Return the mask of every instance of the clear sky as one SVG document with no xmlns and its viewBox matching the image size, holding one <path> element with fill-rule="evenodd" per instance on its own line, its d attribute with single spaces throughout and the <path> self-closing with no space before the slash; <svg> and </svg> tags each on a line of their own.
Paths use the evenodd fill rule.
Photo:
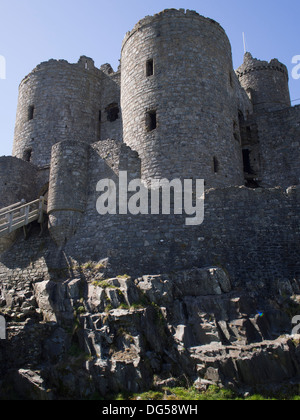
<svg viewBox="0 0 300 420">
<path fill-rule="evenodd" d="M 120 56 L 121 44 L 125 34 L 141 19 L 147 15 L 152 15 L 168 8 L 196 10 L 198 13 L 218 21 L 225 30 L 232 45 L 234 68 L 238 67 L 243 61 L 243 48 L 242 33 L 245 32 L 247 49 L 254 57 L 268 61 L 275 57 L 287 65 L 290 75 L 291 100 L 300 98 L 300 79 L 296 80 L 292 78 L 292 70 L 295 65 L 291 63 L 293 57 L 300 54 L 299 30 L 300 0 L 275 1 L 271 0 L 110 0 L 0 0 L 0 155 L 11 155 L 19 83 L 38 63 L 52 59 L 65 59 L 72 63 L 77 62 L 81 54 L 93 58 L 97 67 L 109 62 L 116 71 Z M 3 61 L 5 57 L 6 67 L 6 79 L 1 79 L 1 68 Z M 299 100 L 292 105 L 300 104 Z"/>
</svg>

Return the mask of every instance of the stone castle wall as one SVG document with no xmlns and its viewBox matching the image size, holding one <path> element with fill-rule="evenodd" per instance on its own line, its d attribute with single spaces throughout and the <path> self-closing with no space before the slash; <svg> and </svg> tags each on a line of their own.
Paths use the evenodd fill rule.
<svg viewBox="0 0 300 420">
<path fill-rule="evenodd" d="M 59 252 L 52 239 L 47 235 L 41 238 L 34 236 L 27 247 L 21 236 L 9 251 L 1 255 L 0 278 L 21 281 L 41 281 L 56 276 L 65 269 L 83 266 L 92 261 L 97 262 L 108 259 L 111 267 L 110 275 L 128 274 L 140 276 L 146 274 L 168 273 L 185 268 L 218 266 L 228 272 L 234 287 L 244 284 L 251 286 L 252 282 L 279 286 L 284 279 L 299 279 L 300 274 L 299 255 L 300 234 L 298 220 L 300 207 L 299 187 L 290 188 L 287 192 L 279 188 L 271 189 L 250 189 L 243 187 L 229 187 L 209 190 L 206 194 L 205 209 L 205 218 L 203 224 L 195 228 L 185 226 L 180 216 L 98 215 L 95 207 L 98 194 L 94 191 L 94 197 L 89 198 L 87 208 L 76 233 L 63 248 L 63 252 Z M 96 153 L 93 158 L 94 163 L 99 162 Z"/>
<path fill-rule="evenodd" d="M 18 159 L 14 157 L 8 157 L 4 156 L 0 158 L 0 189 L 1 193 L 0 202 L 0 208 L 4 208 L 10 205 L 21 202 L 21 200 L 26 200 L 27 203 L 37 199 L 39 191 L 37 187 L 37 169 L 31 164 Z M 17 233 L 15 232 L 0 238 L 0 253 L 8 249 L 16 239 Z"/>
<path fill-rule="evenodd" d="M 0 209 L 11 204 L 14 204 L 24 199 L 28 202 L 37 199 L 38 191 L 36 184 L 37 174 L 37 168 L 33 165 L 27 162 L 25 162 L 14 157 L 2 156 L 0 159 L 0 189 L 1 193 L 0 204 Z"/>
<path fill-rule="evenodd" d="M 299 187 L 291 188 L 288 193 L 281 189 L 248 189 L 244 187 L 229 187 L 220 189 L 213 189 L 206 192 L 205 203 L 205 217 L 202 225 L 191 227 L 185 225 L 185 215 L 110 215 L 100 216 L 96 211 L 96 201 L 99 194 L 95 191 L 88 201 L 87 208 L 76 234 L 66 245 L 65 252 L 78 261 L 97 260 L 108 257 L 117 274 L 135 274 L 148 273 L 153 274 L 192 267 L 213 266 L 220 266 L 228 271 L 233 279 L 238 282 L 242 278 L 251 281 L 260 277 L 272 281 L 276 281 L 283 277 L 291 278 L 300 273 L 299 258 L 299 225 L 298 221 L 299 209 Z M 91 179 L 90 190 L 94 189 L 95 179 Z"/>
<path fill-rule="evenodd" d="M 262 181 L 260 185 L 268 187 L 277 186 L 287 187 L 291 185 L 299 185 L 300 179 L 300 106 L 287 108 L 281 110 L 263 114 L 256 118 L 260 148 Z"/>
<path fill-rule="evenodd" d="M 280 110 L 252 115 L 242 123 L 242 148 L 249 153 L 249 159 L 246 177 L 256 179 L 258 185 L 265 187 L 274 187 L 279 186 L 286 188 L 292 185 L 299 185 L 300 175 L 300 156 L 299 152 L 300 124 L 300 106 L 294 107 L 287 107 Z"/>
</svg>

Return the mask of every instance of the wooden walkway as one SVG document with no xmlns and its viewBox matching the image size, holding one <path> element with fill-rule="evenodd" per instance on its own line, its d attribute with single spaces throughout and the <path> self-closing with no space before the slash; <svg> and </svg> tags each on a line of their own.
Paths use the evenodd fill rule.
<svg viewBox="0 0 300 420">
<path fill-rule="evenodd" d="M 39 224 L 43 222 L 44 213 L 47 211 L 46 202 L 44 197 L 40 197 L 40 198 L 27 204 L 25 200 L 24 200 L 7 207 L 0 210 L 0 237 L 3 237 L 20 228 L 27 225 L 32 222 L 37 220 Z"/>
</svg>

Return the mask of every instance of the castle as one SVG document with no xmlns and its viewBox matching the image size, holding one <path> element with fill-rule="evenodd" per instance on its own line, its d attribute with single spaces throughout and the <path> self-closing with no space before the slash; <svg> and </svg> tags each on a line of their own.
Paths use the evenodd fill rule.
<svg viewBox="0 0 300 420">
<path fill-rule="evenodd" d="M 242 249 L 252 239 L 266 262 L 270 247 L 263 248 L 258 237 L 262 235 L 265 244 L 275 233 L 273 227 L 276 222 L 278 248 L 294 246 L 298 241 L 298 212 L 291 212 L 298 203 L 300 171 L 299 141 L 300 131 L 300 106 L 291 107 L 287 68 L 275 59 L 269 63 L 254 59 L 249 52 L 245 54 L 244 63 L 234 72 L 229 40 L 219 24 L 192 11 L 170 9 L 142 20 L 126 35 L 122 45 L 120 67 L 115 73 L 108 63 L 96 69 L 92 59 L 82 56 L 76 65 L 62 60 L 51 60 L 38 65 L 20 84 L 13 150 L 13 156 L 0 158 L 1 188 L 1 206 L 5 207 L 24 199 L 29 202 L 43 196 L 48 200 L 49 232 L 56 245 L 75 259 L 97 260 L 111 256 L 125 269 L 148 267 L 155 271 L 169 265 L 177 267 L 217 263 L 228 264 L 226 243 L 230 243 L 234 255 L 231 266 L 242 252 L 246 266 L 246 255 Z M 167 216 L 101 216 L 96 212 L 97 182 L 105 177 L 118 181 L 119 171 L 127 171 L 129 178 L 140 178 L 147 184 L 151 178 L 204 179 L 206 191 L 205 223 L 195 229 L 183 227 L 182 218 L 174 215 Z M 2 251 L 8 250 L 18 233 L 14 232 L 1 239 Z M 239 225 L 239 239 L 235 237 Z"/>
<path fill-rule="evenodd" d="M 300 106 L 291 107 L 287 68 L 277 60 L 261 61 L 246 52 L 243 64 L 234 72 L 230 43 L 225 32 L 219 24 L 192 11 L 171 9 L 143 19 L 126 35 L 122 45 L 120 66 L 115 73 L 109 63 L 96 68 L 92 59 L 82 56 L 75 65 L 63 60 L 52 60 L 39 64 L 20 84 L 13 150 L 13 156 L 0 158 L 0 301 L 13 321 L 17 318 L 19 331 L 27 331 L 26 336 L 19 334 L 26 356 L 13 346 L 3 360 L 20 360 L 18 378 L 30 382 L 20 365 L 38 366 L 49 358 L 51 367 L 44 375 L 51 383 L 59 384 L 52 366 L 60 361 L 70 344 L 70 336 L 60 326 L 73 326 L 74 315 L 87 311 L 82 317 L 80 334 L 75 328 L 73 336 L 95 358 L 84 365 L 103 394 L 109 389 L 136 389 L 142 378 L 147 382 L 149 365 L 154 373 L 166 369 L 168 375 L 181 375 L 186 367 L 187 357 L 181 358 L 184 348 L 191 348 L 190 362 L 210 377 L 222 371 L 221 377 L 239 377 L 247 384 L 255 384 L 258 378 L 266 382 L 294 376 L 298 362 L 291 363 L 279 372 L 272 358 L 299 358 L 290 345 L 277 344 L 267 355 L 262 339 L 272 339 L 289 330 L 291 320 L 278 310 L 283 296 L 300 295 L 299 225 L 300 203 Z M 141 179 L 148 189 L 151 179 L 205 180 L 204 222 L 196 226 L 186 226 L 184 214 L 98 214 L 97 209 L 97 183 L 102 179 L 110 179 L 118 185 L 120 171 L 126 171 L 129 180 Z M 168 326 L 168 334 L 161 327 L 155 332 L 155 308 L 150 305 L 141 310 L 105 313 L 108 299 L 114 308 L 119 308 L 121 294 L 131 304 L 137 301 L 140 288 L 160 308 Z M 230 363 L 231 348 L 225 354 L 220 346 L 215 351 L 219 356 L 214 359 L 200 347 L 215 341 L 239 346 L 241 342 L 254 343 L 261 353 L 249 350 L 252 365 L 245 359 Z M 110 282 L 98 288 L 97 280 L 120 275 Z M 257 308 L 266 311 L 266 318 L 256 317 Z M 268 374 L 262 379 L 261 359 Z M 40 322 L 41 313 L 45 321 L 58 322 L 47 325 Z M 113 341 L 119 351 L 111 355 Z M 7 374 L 5 366 L 0 367 L 0 372 Z M 178 344 L 170 346 L 170 337 Z M 133 350 L 136 358 L 128 358 Z M 48 349 L 46 357 L 41 348 Z M 148 363 L 143 364 L 145 353 Z M 43 228 L 41 233 L 37 221 Z"/>
</svg>

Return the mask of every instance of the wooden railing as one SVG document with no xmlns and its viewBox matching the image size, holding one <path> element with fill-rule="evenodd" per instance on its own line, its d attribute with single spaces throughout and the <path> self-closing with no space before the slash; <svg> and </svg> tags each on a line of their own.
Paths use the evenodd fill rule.
<svg viewBox="0 0 300 420">
<path fill-rule="evenodd" d="M 24 200 L 7 207 L 0 210 L 0 237 L 6 236 L 8 234 L 22 227 L 27 225 L 32 222 L 37 220 L 39 224 L 42 223 L 44 214 L 47 210 L 46 205 L 47 204 L 44 197 L 40 197 L 40 198 L 27 204 Z"/>
</svg>

